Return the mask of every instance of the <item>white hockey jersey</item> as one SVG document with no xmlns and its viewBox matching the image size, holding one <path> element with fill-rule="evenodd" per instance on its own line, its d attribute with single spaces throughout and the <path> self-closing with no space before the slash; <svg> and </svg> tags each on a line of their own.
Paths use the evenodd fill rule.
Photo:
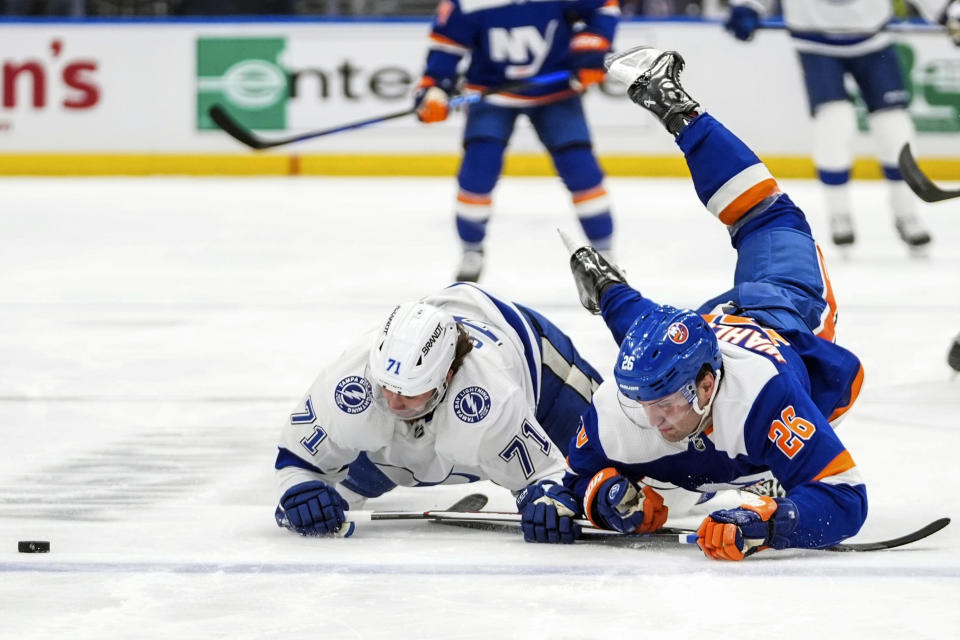
<svg viewBox="0 0 960 640">
<path fill-rule="evenodd" d="M 880 49 L 891 43 L 890 36 L 881 30 L 893 17 L 892 0 L 781 0 L 784 22 L 791 33 L 794 45 L 800 51 L 845 57 L 864 55 Z M 946 0 L 910 0 L 913 4 L 929 22 L 936 22 L 947 4 Z M 732 0 L 730 5 L 744 5 L 752 7 L 762 15 L 769 14 L 770 0 Z"/>
<path fill-rule="evenodd" d="M 559 481 L 567 468 L 561 450 L 553 443 L 535 418 L 541 364 L 538 349 L 524 349 L 524 343 L 536 345 L 540 340 L 526 323 L 509 322 L 496 304 L 505 305 L 522 318 L 515 305 L 493 299 L 473 285 L 457 285 L 423 300 L 446 310 L 468 331 L 475 345 L 451 381 L 444 398 L 431 415 L 407 423 L 382 410 L 373 402 L 370 383 L 364 376 L 369 351 L 380 328 L 374 328 L 345 350 L 315 381 L 281 433 L 277 466 L 280 494 L 293 485 L 313 479 L 333 484 L 345 478 L 348 466 L 362 452 L 395 483 L 404 487 L 489 480 L 515 492 L 548 477 Z M 528 332 L 522 339 L 518 331 Z"/>
</svg>

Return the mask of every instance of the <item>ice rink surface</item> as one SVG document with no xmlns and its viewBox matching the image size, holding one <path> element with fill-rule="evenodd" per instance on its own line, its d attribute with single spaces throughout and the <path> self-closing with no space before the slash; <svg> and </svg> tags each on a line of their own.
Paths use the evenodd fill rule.
<svg viewBox="0 0 960 640">
<path fill-rule="evenodd" d="M 275 527 L 272 468 L 278 431 L 320 369 L 360 330 L 381 322 L 395 302 L 416 298 L 448 284 L 459 256 L 450 212 L 455 186 L 451 179 L 0 179 L 0 638 L 526 638 L 948 638 L 960 629 L 960 521 L 927 540 L 896 551 L 854 554 L 801 551 L 765 552 L 736 565 L 707 561 L 695 547 L 641 544 L 627 548 L 581 543 L 571 546 L 528 545 L 517 534 L 449 528 L 424 522 L 366 524 L 351 539 L 305 539 Z M 830 245 L 815 183 L 786 181 L 783 186 L 805 210 L 822 241 L 841 308 L 839 341 L 862 357 L 867 376 L 860 400 L 839 431 L 867 480 L 871 515 L 856 542 L 897 536 L 942 516 L 960 517 L 958 454 L 960 447 L 960 380 L 952 380 L 944 356 L 960 326 L 960 200 L 921 207 L 936 239 L 925 257 L 911 256 L 895 237 L 881 181 L 854 184 L 859 242 L 845 257 Z M 601 322 L 581 309 L 555 228 L 580 233 L 559 180 L 510 178 L 499 186 L 488 238 L 488 268 L 482 284 L 504 297 L 538 308 L 566 330 L 605 376 L 617 350 Z M 619 233 L 616 250 L 632 284 L 660 301 L 692 306 L 730 286 L 734 256 L 724 229 L 701 208 L 687 180 L 610 179 Z M 506 490 L 482 483 L 393 492 L 367 505 L 378 510 L 446 507 L 468 492 L 484 491 L 495 509 L 514 506 Z M 50 554 L 17 554 L 16 542 L 28 539 L 50 540 Z"/>
</svg>

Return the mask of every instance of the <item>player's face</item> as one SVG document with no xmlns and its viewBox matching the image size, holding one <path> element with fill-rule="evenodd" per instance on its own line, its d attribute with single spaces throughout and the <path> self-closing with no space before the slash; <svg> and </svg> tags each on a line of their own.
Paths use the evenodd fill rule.
<svg viewBox="0 0 960 640">
<path fill-rule="evenodd" d="M 406 420 L 412 419 L 428 412 L 428 408 L 437 393 L 437 389 L 413 396 L 407 396 L 392 392 L 386 389 L 381 387 L 381 391 L 388 408 L 391 413 L 397 417 Z"/>
<path fill-rule="evenodd" d="M 651 426 L 659 431 L 662 437 L 669 442 L 679 442 L 693 433 L 699 425 L 701 416 L 694 411 L 692 403 L 696 401 L 696 397 L 689 400 L 679 391 L 662 398 L 651 401 L 639 403 Z"/>
</svg>

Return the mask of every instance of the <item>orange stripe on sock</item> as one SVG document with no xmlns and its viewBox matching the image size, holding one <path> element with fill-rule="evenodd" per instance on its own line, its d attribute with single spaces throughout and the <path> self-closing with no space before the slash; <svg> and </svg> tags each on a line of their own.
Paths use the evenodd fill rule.
<svg viewBox="0 0 960 640">
<path fill-rule="evenodd" d="M 457 194 L 457 201 L 469 204 L 475 204 L 488 205 L 492 203 L 492 196 L 488 195 L 474 194 L 462 191 Z"/>
<path fill-rule="evenodd" d="M 817 476 L 813 478 L 813 481 L 818 481 L 824 478 L 840 474 L 855 467 L 855 463 L 847 450 L 844 450 L 829 463 Z"/>
<path fill-rule="evenodd" d="M 579 204 L 594 199 L 607 196 L 607 191 L 603 185 L 599 185 L 594 188 L 573 193 L 572 196 L 574 204 Z"/>
<path fill-rule="evenodd" d="M 732 225 L 738 220 L 748 211 L 759 203 L 765 198 L 772 195 L 778 191 L 778 183 L 772 178 L 768 178 L 751 187 L 745 191 L 728 205 L 718 216 L 721 222 L 727 225 Z"/>
<path fill-rule="evenodd" d="M 610 41 L 599 35 L 591 33 L 581 33 L 573 37 L 570 42 L 570 47 L 572 51 L 591 51 L 595 50 L 604 51 L 610 49 Z"/>
</svg>

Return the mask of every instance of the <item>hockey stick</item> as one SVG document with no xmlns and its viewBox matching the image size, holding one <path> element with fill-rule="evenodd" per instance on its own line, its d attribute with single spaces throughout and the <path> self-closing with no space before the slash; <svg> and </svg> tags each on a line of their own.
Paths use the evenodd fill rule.
<svg viewBox="0 0 960 640">
<path fill-rule="evenodd" d="M 684 529 L 665 528 L 649 534 L 625 534 L 614 531 L 596 528 L 587 520 L 579 519 L 575 522 L 581 526 L 581 539 L 587 541 L 600 541 L 605 543 L 626 544 L 654 540 L 665 540 L 677 542 L 681 544 L 697 544 L 697 532 Z M 485 530 L 516 531 L 520 526 L 522 516 L 518 513 L 484 512 L 449 513 L 432 511 L 430 519 L 437 523 Z M 919 541 L 943 529 L 951 522 L 950 518 L 940 518 L 919 529 L 896 538 L 866 543 L 843 543 L 815 550 L 838 552 L 860 552 L 892 549 Z"/>
<path fill-rule="evenodd" d="M 366 126 L 414 114 L 418 108 L 413 107 L 403 110 L 334 127 L 271 140 L 260 137 L 233 117 L 220 104 L 214 104 L 208 110 L 209 116 L 219 128 L 243 144 L 255 150 L 261 150 L 286 145 Z M 479 92 L 471 92 L 452 97 L 449 101 L 449 108 L 454 109 L 477 102 L 490 95 L 567 80 L 571 78 L 570 71 L 557 71 L 505 84 Z"/>
<path fill-rule="evenodd" d="M 357 522 L 384 520 L 432 519 L 434 511 L 411 512 L 395 511 L 365 511 L 361 510 L 353 511 L 348 510 L 346 513 L 350 519 L 344 522 L 334 534 L 335 537 L 349 537 L 354 533 Z M 463 511 L 478 511 L 484 507 L 488 501 L 487 495 L 477 493 L 466 495 L 441 513 L 455 513 Z"/>
<path fill-rule="evenodd" d="M 942 189 L 933 183 L 920 169 L 913 156 L 909 142 L 901 148 L 898 158 L 898 166 L 904 180 L 918 197 L 926 202 L 937 202 L 954 198 L 960 197 L 960 189 L 950 190 Z"/>
<path fill-rule="evenodd" d="M 946 33 L 946 29 L 943 25 L 923 22 L 899 21 L 892 21 L 883 26 L 879 31 L 883 32 L 902 33 L 935 33 L 937 34 Z M 757 25 L 757 29 L 776 30 L 788 30 L 787 26 L 782 19 L 763 20 Z"/>
</svg>

